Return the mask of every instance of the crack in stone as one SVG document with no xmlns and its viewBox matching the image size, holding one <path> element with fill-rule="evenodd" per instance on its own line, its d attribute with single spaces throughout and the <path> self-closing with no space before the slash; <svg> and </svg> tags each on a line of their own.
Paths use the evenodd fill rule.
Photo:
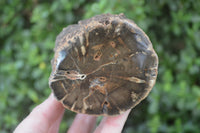
<svg viewBox="0 0 200 133">
<path fill-rule="evenodd" d="M 89 75 L 98 71 L 105 66 L 112 65 L 110 64 L 115 64 L 115 61 L 113 61 L 102 65 L 93 71 L 89 73 L 85 74 L 88 75 Z"/>
</svg>

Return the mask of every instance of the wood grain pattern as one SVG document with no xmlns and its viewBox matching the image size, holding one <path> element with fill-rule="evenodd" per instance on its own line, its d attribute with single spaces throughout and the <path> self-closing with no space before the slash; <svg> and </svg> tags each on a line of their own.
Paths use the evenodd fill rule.
<svg viewBox="0 0 200 133">
<path fill-rule="evenodd" d="M 49 84 L 57 99 L 68 109 L 78 113 L 83 113 L 95 115 L 116 115 L 136 106 L 136 105 L 148 95 L 156 81 L 158 65 L 158 58 L 147 35 L 132 21 L 128 19 L 122 14 L 118 15 L 104 14 L 103 15 L 99 15 L 89 19 L 81 21 L 78 24 L 69 26 L 62 31 L 58 36 L 56 40 L 56 45 L 54 50 L 55 54 L 52 63 L 52 72 L 49 80 Z"/>
</svg>

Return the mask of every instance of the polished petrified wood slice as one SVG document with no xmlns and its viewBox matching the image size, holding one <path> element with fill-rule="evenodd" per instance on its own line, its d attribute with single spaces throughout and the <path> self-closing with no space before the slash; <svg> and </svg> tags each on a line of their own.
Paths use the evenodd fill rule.
<svg viewBox="0 0 200 133">
<path fill-rule="evenodd" d="M 52 72 L 49 80 L 49 84 L 55 96 L 63 105 L 65 107 L 70 110 L 78 113 L 82 113 L 98 115 L 117 115 L 135 106 L 148 95 L 156 81 L 158 64 L 158 58 L 149 39 L 143 31 L 132 21 L 128 19 L 122 14 L 118 15 L 104 14 L 103 15 L 99 15 L 86 20 L 81 21 L 77 24 L 68 26 L 57 36 L 55 49 L 54 50 L 55 54 L 52 63 Z"/>
</svg>

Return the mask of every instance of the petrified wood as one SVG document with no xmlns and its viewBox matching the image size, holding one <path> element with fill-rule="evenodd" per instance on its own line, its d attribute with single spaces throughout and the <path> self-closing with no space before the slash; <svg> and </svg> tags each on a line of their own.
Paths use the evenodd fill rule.
<svg viewBox="0 0 200 133">
<path fill-rule="evenodd" d="M 97 115 L 117 115 L 135 106 L 148 95 L 155 83 L 157 75 L 158 63 L 158 58 L 147 35 L 131 20 L 127 19 L 123 14 L 118 15 L 105 14 L 101 15 L 98 15 L 89 19 L 81 21 L 77 24 L 68 26 L 56 37 L 56 45 L 54 50 L 55 54 L 52 63 L 52 72 L 49 80 L 49 84 L 56 98 L 62 103 L 64 107 L 74 112 Z"/>
</svg>

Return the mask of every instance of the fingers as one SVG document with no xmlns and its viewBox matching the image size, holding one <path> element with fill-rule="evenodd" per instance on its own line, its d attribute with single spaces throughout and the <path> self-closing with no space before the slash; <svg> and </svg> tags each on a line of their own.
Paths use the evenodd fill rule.
<svg viewBox="0 0 200 133">
<path fill-rule="evenodd" d="M 68 129 L 68 133 L 91 133 L 96 125 L 96 116 L 94 116 L 83 114 L 77 114 L 69 130 Z"/>
<path fill-rule="evenodd" d="M 41 104 L 36 107 L 18 126 L 15 130 L 14 133 L 36 133 L 34 132 L 41 133 L 46 133 L 46 132 L 50 133 L 54 133 L 59 131 L 59 125 L 62 119 L 63 113 L 64 113 L 64 109 L 62 105 L 52 96 L 54 95 L 50 95 L 50 97 Z M 100 132 L 107 133 L 116 133 L 121 132 L 129 113 L 130 113 L 130 109 L 123 114 L 118 116 L 110 117 L 104 117 L 100 124 L 95 131 L 95 133 L 102 133 Z M 92 132 L 96 124 L 96 116 L 92 116 L 83 114 L 77 114 L 77 115 L 73 123 L 68 132 L 69 133 L 77 132 L 82 133 L 88 133 Z"/>
<path fill-rule="evenodd" d="M 58 118 L 51 126 L 48 132 L 49 133 L 58 133 L 59 131 L 60 124 L 62 119 L 63 115 L 59 115 L 61 116 L 59 117 Z M 64 113 L 63 112 L 63 114 L 64 114 Z"/>
<path fill-rule="evenodd" d="M 55 123 L 59 123 L 59 119 L 60 121 L 64 112 L 64 108 L 63 107 L 53 96 L 53 94 L 51 94 L 48 99 L 47 99 L 42 103 L 33 109 L 33 110 L 18 126 L 15 130 L 14 133 L 41 133 L 48 132 L 51 126 Z"/>
<path fill-rule="evenodd" d="M 96 129 L 94 133 L 121 133 L 122 130 L 128 116 L 131 110 L 129 110 L 124 113 L 120 115 L 116 116 L 112 116 L 104 117 L 103 119 L 99 125 Z"/>
</svg>

